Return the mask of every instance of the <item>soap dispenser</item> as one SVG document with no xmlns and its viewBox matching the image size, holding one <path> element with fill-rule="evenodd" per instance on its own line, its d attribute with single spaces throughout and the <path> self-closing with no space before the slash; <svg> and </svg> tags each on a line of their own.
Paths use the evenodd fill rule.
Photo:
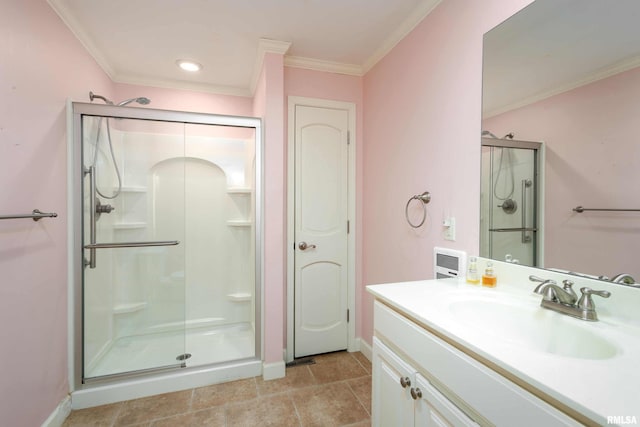
<svg viewBox="0 0 640 427">
<path fill-rule="evenodd" d="M 467 283 L 474 284 L 478 284 L 480 283 L 480 279 L 479 274 L 477 270 L 477 258 L 475 257 L 470 257 L 467 271 L 466 278 Z"/>
<path fill-rule="evenodd" d="M 497 282 L 497 278 L 494 271 L 493 267 L 493 263 L 489 260 L 486 267 L 485 272 L 482 277 L 482 285 L 488 287 L 495 287 Z"/>
</svg>

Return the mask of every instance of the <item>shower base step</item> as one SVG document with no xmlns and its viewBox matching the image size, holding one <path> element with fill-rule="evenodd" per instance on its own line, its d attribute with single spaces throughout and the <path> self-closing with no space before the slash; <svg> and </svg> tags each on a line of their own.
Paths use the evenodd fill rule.
<svg viewBox="0 0 640 427">
<path fill-rule="evenodd" d="M 227 297 L 230 301 L 237 302 L 248 302 L 252 300 L 252 294 L 248 293 L 231 293 L 233 294 L 228 294 Z"/>
</svg>

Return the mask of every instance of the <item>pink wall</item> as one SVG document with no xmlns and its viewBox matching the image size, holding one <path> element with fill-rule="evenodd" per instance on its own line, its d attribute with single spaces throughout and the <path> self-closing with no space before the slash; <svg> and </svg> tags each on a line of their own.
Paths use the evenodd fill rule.
<svg viewBox="0 0 640 427">
<path fill-rule="evenodd" d="M 218 114 L 248 116 L 252 116 L 252 98 L 191 91 L 124 84 L 115 84 L 115 94 L 112 100 L 116 103 L 130 98 L 143 96 L 151 99 L 150 108 Z M 138 104 L 129 104 L 135 106 Z M 89 102 L 87 98 L 85 102 Z"/>
<path fill-rule="evenodd" d="M 34 209 L 57 212 L 59 217 L 35 222 L 28 220 L 0 220 L 0 330 L 2 378 L 0 382 L 0 426 L 39 426 L 68 393 L 67 343 L 67 234 L 66 98 L 87 99 L 90 89 L 110 97 L 114 90 L 111 82 L 48 5 L 42 0 L 5 0 L 0 3 L 0 184 L 0 214 L 27 213 Z"/>
<path fill-rule="evenodd" d="M 284 319 L 286 307 L 285 252 L 285 237 L 286 223 L 285 158 L 286 154 L 283 122 L 284 118 L 284 80 L 283 75 L 284 67 L 282 54 L 267 53 L 264 58 L 262 74 L 257 89 L 254 111 L 258 112 L 263 111 L 264 161 L 263 185 L 265 206 L 264 211 L 264 240 L 263 244 L 264 264 L 263 290 L 264 312 L 264 351 L 263 359 L 265 363 L 283 362 L 283 351 L 286 333 Z"/>
<path fill-rule="evenodd" d="M 363 280 L 365 285 L 378 283 L 433 278 L 432 259 L 434 245 L 462 249 L 476 254 L 479 246 L 479 201 L 482 59 L 482 37 L 485 32 L 526 5 L 531 0 L 495 0 L 478 2 L 448 0 L 443 2 L 364 77 L 364 204 Z M 410 196 L 429 190 L 433 199 L 428 206 L 427 224 L 417 231 L 406 225 L 404 213 L 405 205 Z M 364 294 L 362 337 L 371 343 L 372 329 L 372 301 L 370 295 Z M 444 241 L 442 222 L 445 216 L 455 216 L 457 225 L 457 241 Z"/>
<path fill-rule="evenodd" d="M 356 320 L 356 336 L 361 336 L 362 320 L 360 314 L 362 310 L 362 296 L 364 292 L 362 277 L 362 245 L 363 227 L 362 214 L 364 142 L 363 133 L 363 78 L 360 77 L 295 68 L 285 67 L 284 73 L 285 85 L 285 108 L 287 108 L 287 97 L 292 96 L 307 97 L 354 103 L 356 107 L 356 258 L 355 262 L 356 276 L 356 312 L 358 316 Z M 288 119 L 285 113 L 284 124 L 284 129 L 288 129 Z"/>
<path fill-rule="evenodd" d="M 518 139 L 544 141 L 546 146 L 545 197 L 545 266 L 562 268 L 583 273 L 612 276 L 624 272 L 640 278 L 640 269 L 634 254 L 640 253 L 638 213 L 608 213 L 592 212 L 579 214 L 572 211 L 575 206 L 622 208 L 636 208 L 640 206 L 640 194 L 636 188 L 640 175 L 640 146 L 637 141 L 640 129 L 637 113 L 640 108 L 640 68 L 628 71 L 483 121 L 483 128 L 500 135 L 513 131 Z"/>
</svg>

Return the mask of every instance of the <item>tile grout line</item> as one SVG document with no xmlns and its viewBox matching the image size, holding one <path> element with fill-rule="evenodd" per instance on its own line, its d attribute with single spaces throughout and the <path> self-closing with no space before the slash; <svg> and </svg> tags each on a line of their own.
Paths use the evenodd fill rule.
<svg viewBox="0 0 640 427">
<path fill-rule="evenodd" d="M 302 427 L 302 419 L 299 413 L 295 400 L 291 395 L 294 392 L 290 391 L 288 391 L 286 392 L 294 408 L 295 413 L 297 418 L 299 427 Z"/>
<path fill-rule="evenodd" d="M 115 427 L 118 419 L 123 409 L 123 408 L 127 403 L 127 401 L 122 401 L 118 406 L 118 410 L 116 411 L 114 416 L 112 420 L 110 425 L 111 427 Z"/>
<path fill-rule="evenodd" d="M 351 385 L 350 385 L 348 380 L 346 381 L 345 381 L 347 385 L 356 398 L 356 399 L 358 402 L 369 416 L 370 417 L 371 417 L 371 413 L 367 410 L 367 407 L 363 404 L 362 400 L 358 394 L 355 391 Z"/>
</svg>

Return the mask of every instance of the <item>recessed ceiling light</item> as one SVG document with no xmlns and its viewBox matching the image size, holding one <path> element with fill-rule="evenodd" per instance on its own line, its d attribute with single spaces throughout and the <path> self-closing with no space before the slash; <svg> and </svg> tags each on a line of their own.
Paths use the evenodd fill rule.
<svg viewBox="0 0 640 427">
<path fill-rule="evenodd" d="M 177 60 L 176 63 L 181 69 L 186 70 L 184 71 L 194 72 L 198 71 L 202 69 L 202 65 L 196 62 L 187 60 Z"/>
</svg>

